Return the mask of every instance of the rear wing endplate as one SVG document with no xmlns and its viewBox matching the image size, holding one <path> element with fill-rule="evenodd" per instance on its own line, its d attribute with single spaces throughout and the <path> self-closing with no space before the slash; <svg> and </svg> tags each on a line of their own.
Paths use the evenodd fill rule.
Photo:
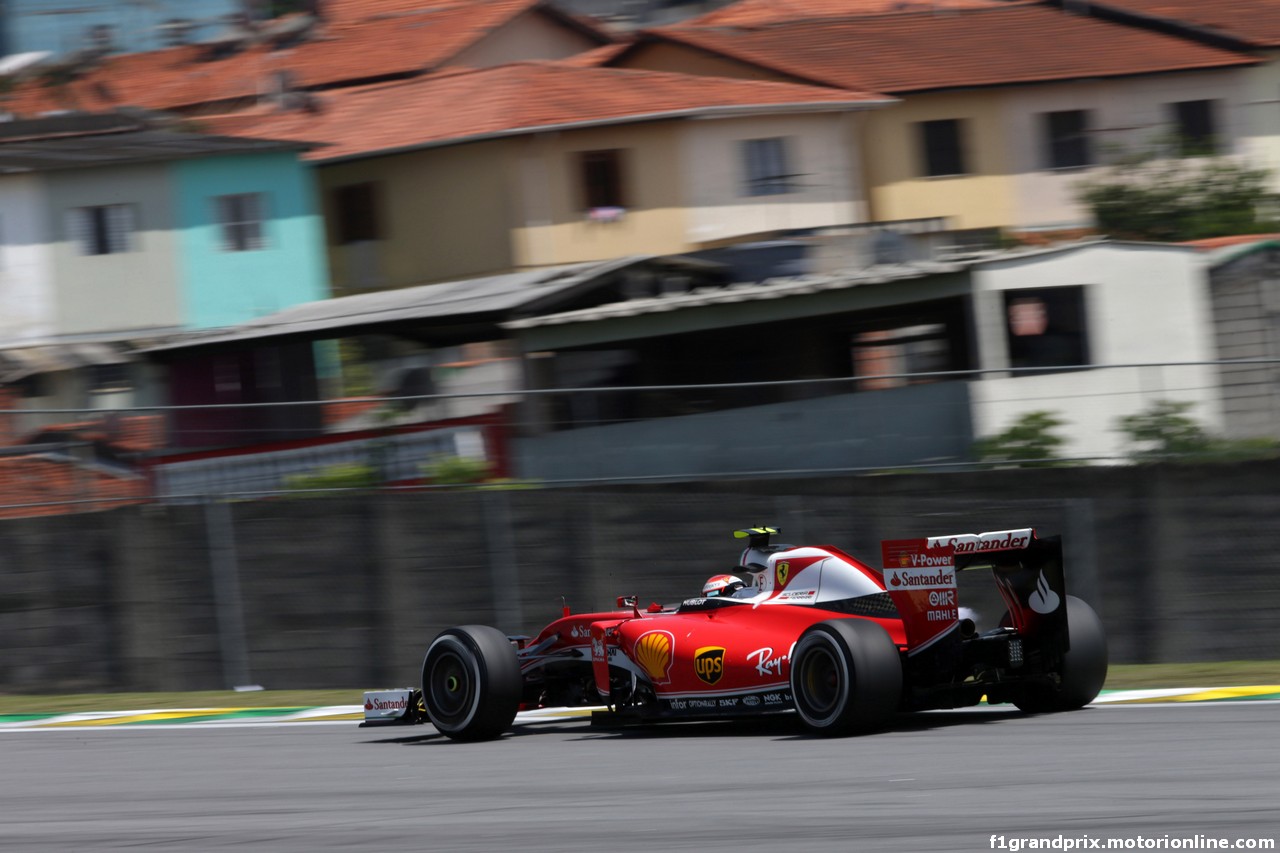
<svg viewBox="0 0 1280 853">
<path fill-rule="evenodd" d="M 885 586 L 903 618 L 910 654 L 915 654 L 948 636 L 958 625 L 956 572 L 968 569 L 991 568 L 999 591 L 1007 607 L 1011 626 L 1024 636 L 1065 636 L 1065 588 L 1060 537 L 1038 538 L 1032 527 L 971 534 L 951 534 L 912 539 L 888 540 L 881 542 Z"/>
</svg>

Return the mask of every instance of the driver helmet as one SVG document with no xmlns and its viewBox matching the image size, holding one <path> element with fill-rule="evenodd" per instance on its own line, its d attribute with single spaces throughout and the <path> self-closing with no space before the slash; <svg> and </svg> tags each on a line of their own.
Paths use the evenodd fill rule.
<svg viewBox="0 0 1280 853">
<path fill-rule="evenodd" d="M 731 574 L 718 574 L 710 578 L 703 586 L 703 597 L 728 597 L 738 590 L 743 588 L 746 584 L 738 577 Z"/>
</svg>

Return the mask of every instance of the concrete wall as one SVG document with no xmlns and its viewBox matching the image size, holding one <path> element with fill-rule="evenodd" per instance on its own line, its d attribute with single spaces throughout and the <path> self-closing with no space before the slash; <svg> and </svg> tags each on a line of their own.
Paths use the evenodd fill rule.
<svg viewBox="0 0 1280 853">
<path fill-rule="evenodd" d="M 180 274 L 174 189 L 167 163 L 154 163 L 98 169 L 71 169 L 48 173 L 46 179 L 49 195 L 56 292 L 56 334 L 110 333 L 181 328 L 183 319 L 179 293 Z M 80 207 L 119 204 L 133 205 L 136 230 L 132 237 L 129 251 L 98 255 L 83 255 L 68 227 L 69 210 Z"/>
<path fill-rule="evenodd" d="M 1090 365 L 1152 364 L 1157 366 L 1030 375 L 990 375 L 972 384 L 975 430 L 981 436 L 1003 431 L 1027 411 L 1049 410 L 1065 420 L 1063 456 L 1113 456 L 1125 453 L 1125 436 L 1115 430 L 1116 418 L 1146 410 L 1158 400 L 1188 401 L 1195 405 L 1188 413 L 1214 433 L 1222 431 L 1222 411 L 1215 370 L 1210 365 L 1158 366 L 1165 362 L 1201 362 L 1216 358 L 1207 281 L 1202 263 L 1192 250 L 1180 247 L 1109 243 L 981 265 L 975 269 L 975 314 L 981 368 L 1003 368 L 1009 365 L 1002 294 L 1005 290 L 1083 285 Z"/>
<path fill-rule="evenodd" d="M 949 229 L 964 229 L 1017 225 L 1007 137 L 1002 124 L 1002 98 L 998 90 L 972 90 L 956 92 L 915 94 L 904 97 L 902 103 L 867 113 L 863 150 L 870 201 L 870 220 L 886 221 L 947 216 Z M 965 175 L 925 177 L 921 121 L 959 119 Z"/>
<path fill-rule="evenodd" d="M 368 244 L 338 245 L 332 225 L 329 236 L 329 262 L 335 296 L 365 291 L 370 287 L 394 288 L 510 270 L 513 265 L 510 236 L 506 167 L 511 141 L 502 140 L 353 161 L 319 168 L 318 175 L 327 222 L 336 222 L 334 190 L 345 185 L 375 182 L 381 238 Z"/>
<path fill-rule="evenodd" d="M 1015 87 L 1005 90 L 1002 121 L 1010 155 L 1007 170 L 1015 176 L 1015 213 L 1009 224 L 1030 228 L 1067 228 L 1092 226 L 1092 215 L 1075 201 L 1080 183 L 1107 173 L 1103 164 L 1114 162 L 1120 153 L 1147 151 L 1171 133 L 1169 105 L 1178 101 L 1214 100 L 1222 154 L 1247 153 L 1260 158 L 1266 153 L 1259 144 L 1246 151 L 1241 138 L 1251 124 L 1276 111 L 1258 103 L 1263 98 L 1275 98 L 1276 83 L 1249 104 L 1244 83 L 1256 69 L 1232 69 Z M 1095 168 L 1052 169 L 1048 167 L 1043 114 L 1051 111 L 1088 110 L 1091 125 L 1089 136 Z M 1251 163 L 1260 166 L 1267 164 L 1258 158 Z"/>
<path fill-rule="evenodd" d="M 185 328 L 211 328 L 241 323 L 294 305 L 326 298 L 329 290 L 323 255 L 323 229 L 314 193 L 311 172 L 292 151 L 181 161 L 173 166 L 178 203 L 182 277 L 182 315 Z M 263 203 L 262 248 L 245 251 L 226 250 L 216 207 L 218 195 L 260 193 Z"/>
<path fill-rule="evenodd" d="M 1215 267 L 1211 272 L 1211 281 L 1216 357 L 1223 360 L 1238 359 L 1280 358 L 1280 246 L 1269 244 Z M 1218 372 L 1222 389 L 1225 434 L 1230 438 L 1280 437 L 1280 364 L 1243 364 L 1219 365 Z"/>
<path fill-rule="evenodd" d="M 41 177 L 33 175 L 6 175 L 0 185 L 0 342 L 6 343 L 36 340 L 54 333 L 54 306 L 52 280 L 51 254 L 48 248 L 50 221 Z"/>
<path fill-rule="evenodd" d="M 970 416 L 969 382 L 945 382 L 852 394 L 844 394 L 722 411 L 581 428 L 517 439 L 514 457 L 521 462 L 520 477 L 534 479 L 584 479 L 742 475 L 765 471 L 778 472 L 906 466 L 928 459 L 966 460 L 973 438 Z"/>
<path fill-rule="evenodd" d="M 686 597 L 737 558 L 730 530 L 752 523 L 778 523 L 786 541 L 836 544 L 873 561 L 881 538 L 1029 526 L 1065 536 L 1069 590 L 1094 604 L 1107 627 L 1115 663 L 1280 658 L 1273 606 L 1280 589 L 1279 462 L 1237 466 L 1011 471 L 970 474 L 748 481 L 623 488 L 384 494 L 171 508 L 134 507 L 106 513 L 0 522 L 0 690 L 15 692 L 146 689 L 213 689 L 250 681 L 270 688 L 378 686 L 413 682 L 429 638 L 448 625 L 480 622 L 530 634 L 559 613 L 562 595 L 576 611 L 609 607 L 618 594 L 668 602 Z M 991 625 L 1001 614 L 989 577 L 962 575 L 961 595 Z"/>
<path fill-rule="evenodd" d="M 683 205 L 688 211 L 688 242 L 696 244 L 782 230 L 837 226 L 866 221 L 866 204 L 853 164 L 859 162 L 852 115 L 834 112 L 803 115 L 782 115 L 689 122 L 683 124 L 682 168 L 686 190 Z M 787 170 L 794 176 L 791 192 L 774 195 L 749 195 L 746 190 L 746 168 L 742 146 L 746 139 L 784 138 Z"/>
<path fill-rule="evenodd" d="M 536 10 L 530 10 L 521 14 L 486 34 L 479 40 L 448 61 L 448 66 L 489 67 L 520 61 L 562 59 L 598 47 L 598 42 Z"/>
</svg>

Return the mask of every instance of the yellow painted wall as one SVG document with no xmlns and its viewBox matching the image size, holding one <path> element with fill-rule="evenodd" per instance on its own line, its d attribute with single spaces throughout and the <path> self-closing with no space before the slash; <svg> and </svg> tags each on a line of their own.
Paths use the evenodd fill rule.
<svg viewBox="0 0 1280 853">
<path fill-rule="evenodd" d="M 513 264 L 509 235 L 510 203 L 505 167 L 513 141 L 500 140 L 453 147 L 431 149 L 322 167 L 319 171 L 326 220 L 329 224 L 328 242 L 335 294 L 358 292 L 350 277 L 344 248 L 335 245 L 333 188 L 343 185 L 375 180 L 380 186 L 380 222 L 383 237 L 375 248 L 384 288 L 400 287 L 510 270 Z"/>
<path fill-rule="evenodd" d="M 872 218 L 881 221 L 947 216 L 950 228 L 961 229 L 1006 226 L 1016 222 L 1014 176 L 1009 170 L 1011 159 L 1002 133 L 1001 98 L 999 90 L 976 90 L 902 96 L 903 102 L 866 113 L 862 145 Z M 963 137 L 966 176 L 923 177 L 924 164 L 919 122 L 943 119 L 963 119 Z"/>
<path fill-rule="evenodd" d="M 513 239 L 517 267 L 612 258 L 632 254 L 660 254 L 686 251 L 686 217 L 680 175 L 680 122 L 655 122 L 644 124 L 585 129 L 538 135 L 520 140 L 518 153 L 511 165 L 516 170 L 512 185 L 518 187 Z M 580 194 L 579 154 L 584 151 L 623 149 L 623 178 L 627 209 L 620 221 L 606 223 L 588 222 Z"/>
</svg>

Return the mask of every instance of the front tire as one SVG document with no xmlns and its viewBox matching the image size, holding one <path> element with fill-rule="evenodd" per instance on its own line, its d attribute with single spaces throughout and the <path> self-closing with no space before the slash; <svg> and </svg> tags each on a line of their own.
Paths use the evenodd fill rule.
<svg viewBox="0 0 1280 853">
<path fill-rule="evenodd" d="M 1086 706 L 1097 697 L 1105 681 L 1108 668 L 1108 653 L 1104 628 L 1095 611 L 1084 600 L 1068 595 L 1066 601 L 1069 638 L 1069 651 L 1065 654 L 1059 671 L 1060 681 L 1057 686 L 1039 685 L 1027 689 L 1013 703 L 1025 713 L 1043 713 L 1075 710 Z"/>
<path fill-rule="evenodd" d="M 902 666 L 898 650 L 884 629 L 876 623 L 858 619 L 837 619 L 813 625 L 802 634 L 790 657 L 790 686 L 795 707 L 805 726 L 816 734 L 836 736 L 871 730 L 883 724 L 899 706 L 902 692 Z"/>
<path fill-rule="evenodd" d="M 461 626 L 447 629 L 437 636 L 427 650 L 422 669 L 422 694 L 427 715 L 438 731 L 456 740 L 481 740 L 497 738 L 512 725 L 520 703 L 522 680 L 514 646 L 499 630 L 485 626 Z"/>
</svg>

